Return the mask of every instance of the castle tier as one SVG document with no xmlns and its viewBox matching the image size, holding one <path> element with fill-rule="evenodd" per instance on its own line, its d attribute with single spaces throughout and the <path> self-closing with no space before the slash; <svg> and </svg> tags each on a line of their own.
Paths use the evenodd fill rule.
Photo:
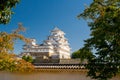
<svg viewBox="0 0 120 80">
<path fill-rule="evenodd" d="M 50 35 L 48 36 L 47 40 L 45 40 L 44 39 L 43 44 L 38 45 L 37 43 L 36 45 L 36 41 L 35 39 L 31 39 L 30 43 L 23 46 L 23 49 L 22 56 L 25 55 L 30 55 L 34 58 L 37 59 L 35 58 L 48 59 L 70 59 L 70 49 L 68 41 L 65 37 L 65 33 L 56 27 L 57 28 L 55 28 L 52 30 Z"/>
</svg>

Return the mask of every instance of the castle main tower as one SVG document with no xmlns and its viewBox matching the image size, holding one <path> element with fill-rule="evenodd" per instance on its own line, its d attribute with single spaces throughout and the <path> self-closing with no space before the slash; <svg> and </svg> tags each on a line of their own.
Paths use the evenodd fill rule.
<svg viewBox="0 0 120 80">
<path fill-rule="evenodd" d="M 50 59 L 70 59 L 70 54 L 71 50 L 70 52 L 71 49 L 70 49 L 68 41 L 65 37 L 65 33 L 61 30 L 59 28 L 55 27 L 51 32 L 49 36 L 48 36 L 46 40 L 44 40 L 42 44 L 36 44 L 36 40 L 35 39 L 31 39 L 31 42 L 28 44 L 24 45 L 22 55 L 30 55 L 35 58 Z"/>
<path fill-rule="evenodd" d="M 65 33 L 56 27 L 51 31 L 50 37 L 49 35 L 48 40 L 50 42 L 54 48 L 54 54 L 52 56 L 53 58 L 57 58 L 55 57 L 62 59 L 66 58 L 70 58 L 70 49 L 68 41 L 65 37 Z"/>
</svg>

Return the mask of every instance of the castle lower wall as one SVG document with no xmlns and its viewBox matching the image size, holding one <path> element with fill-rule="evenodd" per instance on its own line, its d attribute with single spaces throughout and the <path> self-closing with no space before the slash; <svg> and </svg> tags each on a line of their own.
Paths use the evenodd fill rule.
<svg viewBox="0 0 120 80">
<path fill-rule="evenodd" d="M 79 59 L 43 59 L 37 58 L 34 63 L 41 63 L 39 64 L 43 63 L 54 64 L 54 63 L 61 64 L 86 64 L 87 62 L 87 60 L 82 61 Z"/>
</svg>

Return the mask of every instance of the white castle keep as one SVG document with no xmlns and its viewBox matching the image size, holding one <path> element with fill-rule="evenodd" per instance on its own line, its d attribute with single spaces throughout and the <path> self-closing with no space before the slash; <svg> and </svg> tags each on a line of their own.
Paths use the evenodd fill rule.
<svg viewBox="0 0 120 80">
<path fill-rule="evenodd" d="M 42 59 L 68 59 L 72 58 L 70 56 L 71 48 L 69 46 L 68 40 L 66 39 L 64 35 L 65 35 L 65 33 L 56 27 L 50 32 L 52 33 L 48 36 L 47 40 L 44 40 L 42 44 L 36 44 L 36 40 L 34 39 L 29 39 L 32 41 L 29 43 L 24 45 L 23 48 L 22 56 L 25 55 L 29 55 L 36 59 L 39 59 L 37 58 Z"/>
</svg>

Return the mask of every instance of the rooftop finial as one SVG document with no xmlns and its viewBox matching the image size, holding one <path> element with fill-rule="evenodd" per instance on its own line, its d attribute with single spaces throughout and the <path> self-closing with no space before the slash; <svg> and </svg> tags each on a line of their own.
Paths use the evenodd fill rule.
<svg viewBox="0 0 120 80">
<path fill-rule="evenodd" d="M 53 30 L 53 31 L 57 31 L 60 30 L 56 25 L 54 29 Z"/>
</svg>

